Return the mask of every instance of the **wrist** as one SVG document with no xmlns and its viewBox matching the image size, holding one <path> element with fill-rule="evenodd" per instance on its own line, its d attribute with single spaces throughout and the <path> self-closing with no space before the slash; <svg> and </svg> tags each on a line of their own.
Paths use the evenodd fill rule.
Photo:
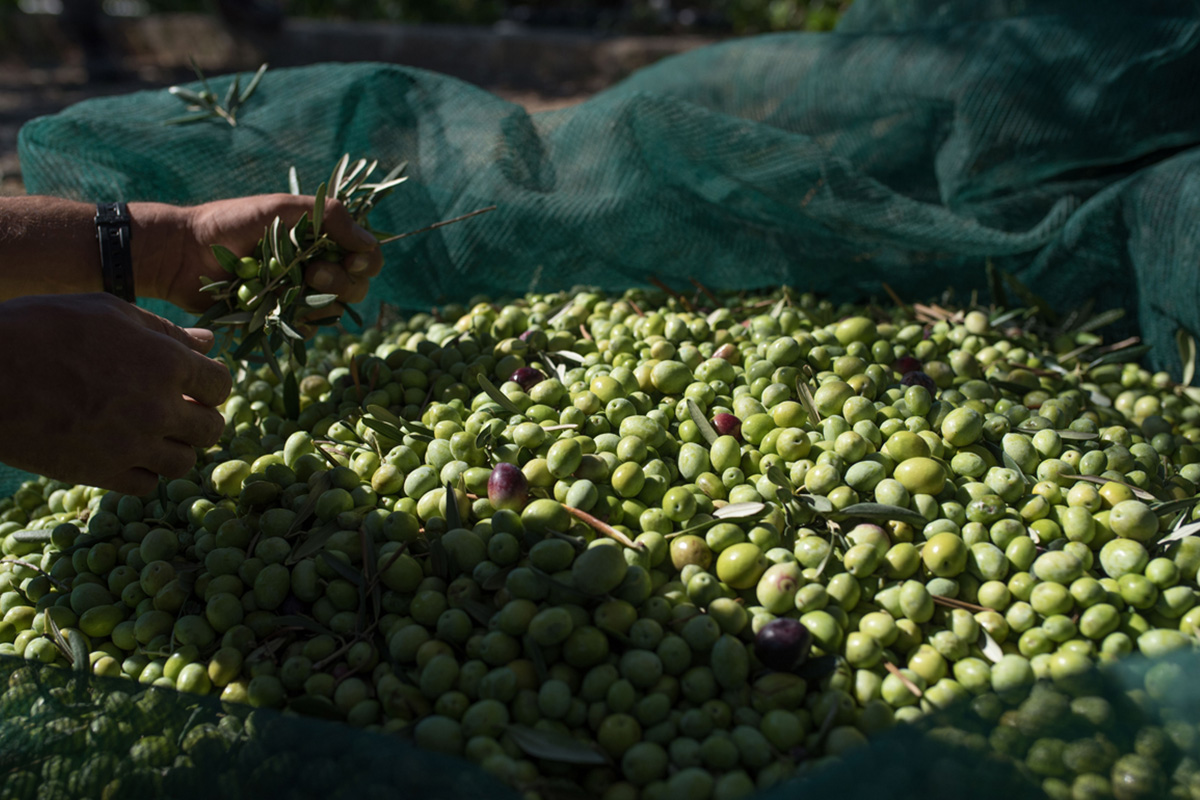
<svg viewBox="0 0 1200 800">
<path fill-rule="evenodd" d="M 135 286 L 138 297 L 165 299 L 169 289 L 179 271 L 189 223 L 188 209 L 162 203 L 138 202 L 128 204 L 131 221 L 131 236 L 132 256 Z"/>
</svg>

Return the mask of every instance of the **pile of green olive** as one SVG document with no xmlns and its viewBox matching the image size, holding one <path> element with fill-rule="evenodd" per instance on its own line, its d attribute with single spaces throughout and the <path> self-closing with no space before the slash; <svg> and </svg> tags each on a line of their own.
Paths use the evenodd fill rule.
<svg viewBox="0 0 1200 800">
<path fill-rule="evenodd" d="M 956 704 L 985 704 L 994 724 L 1043 680 L 1070 704 L 1096 666 L 1139 652 L 1153 657 L 1193 648 L 1200 619 L 1197 597 L 1200 540 L 1191 535 L 1200 473 L 1200 410 L 1169 379 L 1100 349 L 1094 335 L 1038 335 L 1027 314 L 841 306 L 791 293 L 684 297 L 634 289 L 619 297 L 585 291 L 455 307 L 316 341 L 300 379 L 300 415 L 287 419 L 281 381 L 269 369 L 247 370 L 223 408 L 227 433 L 191 474 L 141 498 L 38 479 L 0 503 L 0 653 L 140 682 L 412 736 L 420 747 L 465 757 L 533 797 L 572 787 L 606 800 L 745 797 L 860 746 L 880 731 Z M 1063 772 L 1033 770 L 1048 791 L 1060 792 Z"/>
</svg>

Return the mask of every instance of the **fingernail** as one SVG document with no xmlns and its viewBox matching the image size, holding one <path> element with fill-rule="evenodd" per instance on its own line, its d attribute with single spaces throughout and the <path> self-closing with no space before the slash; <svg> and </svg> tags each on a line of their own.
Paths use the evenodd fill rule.
<svg viewBox="0 0 1200 800">
<path fill-rule="evenodd" d="M 369 265 L 370 261 L 369 257 L 364 254 L 355 254 L 350 260 L 347 270 L 352 274 L 358 274 L 366 270 Z"/>
<path fill-rule="evenodd" d="M 318 289 L 328 289 L 333 285 L 334 279 L 333 271 L 328 267 L 322 266 L 317 269 L 314 274 L 312 280 L 312 285 Z"/>
</svg>

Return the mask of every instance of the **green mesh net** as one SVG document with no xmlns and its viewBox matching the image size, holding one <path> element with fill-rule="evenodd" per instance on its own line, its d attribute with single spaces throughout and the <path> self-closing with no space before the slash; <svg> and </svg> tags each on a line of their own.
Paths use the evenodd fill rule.
<svg viewBox="0 0 1200 800">
<path fill-rule="evenodd" d="M 372 217 L 377 228 L 403 232 L 495 203 L 494 213 L 387 246 L 387 266 L 363 308 L 370 319 L 384 302 L 411 312 L 482 293 L 502 297 L 587 284 L 616 291 L 655 278 L 676 287 L 696 277 L 712 288 L 747 289 L 788 284 L 846 300 L 880 296 L 884 281 L 907 300 L 925 298 L 951 287 L 962 296 L 997 291 L 986 267 L 1010 273 L 1056 308 L 1124 308 L 1127 328 L 1146 339 L 1151 364 L 1179 370 L 1173 339 L 1178 328 L 1200 332 L 1199 234 L 1200 106 L 1194 102 L 1194 76 L 1200 73 L 1200 5 L 1186 2 L 932 2 L 857 0 L 834 35 L 786 34 L 727 42 L 663 61 L 575 108 L 532 114 L 477 88 L 426 71 L 379 64 L 327 65 L 269 72 L 235 128 L 219 123 L 165 127 L 181 106 L 163 90 L 90 101 L 25 126 L 19 145 L 28 191 L 91 200 L 150 200 L 189 203 L 286 188 L 283 178 L 292 165 L 310 192 L 343 153 L 411 164 L 411 180 Z M 3 797 L 383 797 L 503 797 L 513 792 L 465 762 L 412 749 L 398 738 L 3 659 Z M 840 733 L 841 760 L 807 765 L 797 782 L 757 788 L 770 800 L 834 792 L 851 797 L 999 797 L 1193 797 L 1198 791 L 1196 656 L 1176 656 L 1163 661 L 1126 660 L 1101 671 L 969 702 L 864 742 Z M 834 705 L 813 717 L 831 735 L 845 727 Z M 697 775 L 698 797 L 719 790 Z"/>
</svg>

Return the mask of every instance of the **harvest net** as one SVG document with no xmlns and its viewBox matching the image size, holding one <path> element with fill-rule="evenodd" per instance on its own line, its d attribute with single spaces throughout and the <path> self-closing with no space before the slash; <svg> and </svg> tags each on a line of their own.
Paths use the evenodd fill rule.
<svg viewBox="0 0 1200 800">
<path fill-rule="evenodd" d="M 269 71 L 237 124 L 162 125 L 181 108 L 164 90 L 90 101 L 24 127 L 20 157 L 28 191 L 85 199 L 189 203 L 287 188 L 281 179 L 293 165 L 308 192 L 343 153 L 410 165 L 410 181 L 371 217 L 379 230 L 407 231 L 495 204 L 492 214 L 386 245 L 387 265 L 362 308 L 372 320 L 383 302 L 408 313 L 485 294 L 500 298 L 586 285 L 615 292 L 654 278 L 669 286 L 743 290 L 789 285 L 841 300 L 882 299 L 883 282 L 908 301 L 953 288 L 957 298 L 1071 309 L 1125 309 L 1124 333 L 1140 333 L 1151 365 L 1180 372 L 1176 333 L 1200 330 L 1198 212 L 1200 109 L 1192 97 L 1200 63 L 1200 20 L 1195 2 L 896 2 L 857 0 L 835 34 L 781 34 L 723 43 L 661 62 L 575 108 L 531 114 L 484 91 L 430 72 L 372 63 Z M 400 737 L 2 658 L 4 797 L 377 797 L 502 797 L 514 790 L 463 761 L 415 748 Z M 837 760 L 809 759 L 803 749 L 769 755 L 801 764 L 796 781 L 755 786 L 764 799 L 833 792 L 854 797 L 980 797 L 1191 797 L 1198 791 L 1196 656 L 1176 653 L 1154 663 L 1134 657 L 1085 675 L 1069 669 L 1050 685 L 1025 681 L 862 741 L 853 734 L 853 671 L 813 674 L 826 699 L 805 711 L 820 743 Z M 525 755 L 547 772 L 522 786 L 548 799 L 607 786 L 604 767 L 543 737 L 524 740 Z M 712 782 L 697 771 L 669 785 L 703 798 L 745 788 Z M 64 637 L 50 653 L 49 659 L 71 659 L 73 642 Z M 180 322 L 178 312 L 147 304 Z"/>
</svg>

